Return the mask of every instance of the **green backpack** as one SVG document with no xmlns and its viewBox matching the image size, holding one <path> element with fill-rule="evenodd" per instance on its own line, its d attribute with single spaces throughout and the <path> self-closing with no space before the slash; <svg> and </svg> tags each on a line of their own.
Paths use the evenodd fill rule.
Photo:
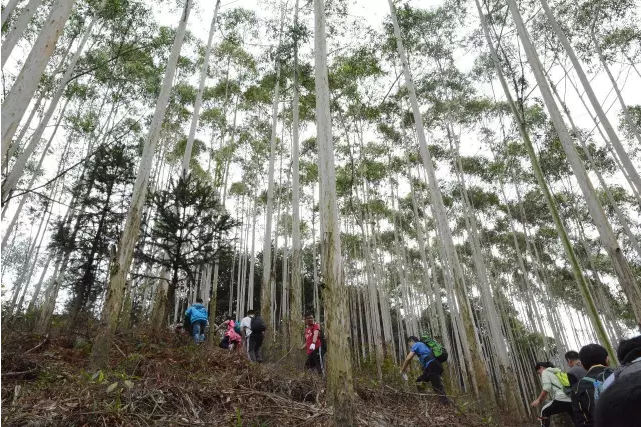
<svg viewBox="0 0 641 427">
<path fill-rule="evenodd" d="M 445 363 L 448 358 L 448 354 L 446 349 L 439 343 L 431 337 L 427 335 L 421 335 L 420 341 L 429 347 L 432 352 L 437 360 L 441 363 Z"/>
<path fill-rule="evenodd" d="M 571 389 L 569 378 L 566 372 L 561 371 L 559 372 L 555 372 L 554 374 L 557 378 L 562 386 L 562 389 L 565 394 L 569 396 L 572 394 L 572 387 Z"/>
</svg>

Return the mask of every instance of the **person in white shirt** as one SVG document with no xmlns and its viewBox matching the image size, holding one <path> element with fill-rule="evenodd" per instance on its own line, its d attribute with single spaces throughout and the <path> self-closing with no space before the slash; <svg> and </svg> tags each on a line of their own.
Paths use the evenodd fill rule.
<svg viewBox="0 0 641 427">
<path fill-rule="evenodd" d="M 538 362 L 535 366 L 536 372 L 541 376 L 542 390 L 540 394 L 531 404 L 533 408 L 543 403 L 548 398 L 550 399 L 543 405 L 540 417 L 541 427 L 550 427 L 550 419 L 552 415 L 566 413 L 571 419 L 576 426 L 573 415 L 573 410 L 570 396 L 565 393 L 564 388 L 556 374 L 562 372 L 559 368 L 555 368 L 551 363 L 547 362 Z"/>
<path fill-rule="evenodd" d="M 251 320 L 254 315 L 254 310 L 249 310 L 246 315 L 241 321 L 240 325 L 243 338 L 244 345 L 247 352 L 249 352 L 249 338 L 251 334 Z"/>
</svg>

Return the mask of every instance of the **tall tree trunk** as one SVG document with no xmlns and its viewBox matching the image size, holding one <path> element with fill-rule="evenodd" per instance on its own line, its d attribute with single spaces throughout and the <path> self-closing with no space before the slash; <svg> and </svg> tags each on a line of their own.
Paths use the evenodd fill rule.
<svg viewBox="0 0 641 427">
<path fill-rule="evenodd" d="M 38 7 L 42 4 L 42 0 L 30 0 L 28 4 L 22 9 L 20 14 L 15 21 L 13 26 L 7 35 L 2 46 L 1 59 L 1 66 L 3 67 L 11 54 L 15 46 L 22 36 Z M 4 13 L 7 8 L 2 12 L 4 17 Z M 4 18 L 2 20 L 4 27 Z"/>
<path fill-rule="evenodd" d="M 629 112 L 621 94 L 621 92 L 615 79 L 611 72 L 596 36 L 594 26 L 590 34 L 601 63 L 612 84 L 626 121 L 630 128 L 638 143 L 641 144 L 641 134 Z M 641 179 L 638 174 L 625 150 L 621 145 L 619 139 L 613 140 L 608 131 L 608 127 L 609 123 L 604 122 L 604 126 L 610 137 L 612 143 L 629 175 L 630 175 L 638 189 L 641 193 Z M 599 116 L 602 123 L 604 119 Z M 604 117 L 607 121 L 607 117 L 604 114 Z M 595 111 L 598 112 L 595 105 Z M 589 93 L 586 88 L 586 93 Z"/>
<path fill-rule="evenodd" d="M 215 26 L 218 13 L 220 6 L 220 0 L 216 0 L 214 12 L 210 27 L 207 46 L 205 52 L 203 64 L 200 73 L 200 78 L 198 91 L 196 97 L 190 128 L 182 164 L 183 171 L 183 175 L 186 175 L 188 170 L 191 159 L 191 154 L 199 119 L 199 115 L 208 72 L 213 36 L 215 31 Z"/>
<path fill-rule="evenodd" d="M 334 424 L 338 426 L 356 426 L 354 395 L 351 360 L 349 349 L 349 316 L 347 310 L 347 291 L 343 281 L 343 271 L 341 255 L 340 229 L 336 197 L 336 181 L 330 109 L 330 99 L 327 64 L 327 52 L 325 28 L 325 0 L 314 0 L 315 31 L 314 35 L 317 143 L 319 155 L 320 195 L 321 243 L 322 253 L 322 267 L 324 282 L 324 295 L 326 314 L 327 335 L 329 348 L 327 371 L 328 396 L 333 408 Z"/>
<path fill-rule="evenodd" d="M 557 37 L 563 46 L 573 66 L 589 100 L 611 143 L 619 155 L 626 170 L 633 180 L 637 189 L 641 190 L 641 179 L 628 154 L 622 145 L 620 140 L 595 94 L 587 77 L 568 39 L 556 20 L 549 6 L 547 0 L 540 0 L 542 6 L 548 21 L 551 25 Z M 633 130 L 640 145 L 641 143 L 641 138 L 634 124 L 624 103 L 617 85 L 608 68 L 593 30 L 591 36 L 600 59 L 613 85 L 626 119 Z"/>
<path fill-rule="evenodd" d="M 133 191 L 131 203 L 122 235 L 119 241 L 117 252 L 110 267 L 109 287 L 107 293 L 98 331 L 94 344 L 91 357 L 91 364 L 93 368 L 104 368 L 109 360 L 109 354 L 125 292 L 127 286 L 126 279 L 132 260 L 133 252 L 140 230 L 141 215 L 146 196 L 150 172 L 155 150 L 160 134 L 170 94 L 177 63 L 184 38 L 189 14 L 193 5 L 193 0 L 186 0 L 185 4 L 167 65 L 162 87 L 157 102 L 156 107 L 147 138 L 144 145 L 138 172 Z"/>
<path fill-rule="evenodd" d="M 73 71 L 78 60 L 84 49 L 84 47 L 92 32 L 96 20 L 95 15 L 84 31 L 83 36 L 77 49 L 70 61 L 57 89 L 53 96 L 45 114 L 31 137 L 31 141 L 24 151 L 18 158 L 12 168 L 10 173 L 2 184 L 2 194 L 3 200 L 9 192 L 13 190 L 18 181 L 22 176 L 27 162 L 39 143 L 41 138 L 63 95 L 66 87 L 72 76 Z"/>
<path fill-rule="evenodd" d="M 571 266 L 573 274 L 581 292 L 593 325 L 603 343 L 608 350 L 611 360 L 616 360 L 612 347 L 608 340 L 602 323 L 600 319 L 593 300 L 589 292 L 587 281 L 583 274 L 572 245 L 568 237 L 565 227 L 560 218 L 555 201 L 549 190 L 524 122 L 516 105 L 513 100 L 506 81 L 495 49 L 490 37 L 488 26 L 485 17 L 478 0 L 475 0 L 484 33 L 495 67 L 498 77 L 524 143 L 530 159 L 534 173 L 540 188 L 543 193 L 565 251 Z M 510 7 L 516 7 L 516 5 L 510 1 Z"/>
<path fill-rule="evenodd" d="M 537 53 L 529 38 L 528 33 L 515 0 L 508 0 L 509 7 L 525 52 L 539 87 L 540 91 L 564 150 L 569 163 L 580 187 L 587 204 L 588 209 L 599 233 L 601 241 L 610 258 L 622 288 L 633 310 L 637 322 L 641 327 L 641 292 L 626 258 L 620 248 L 595 192 L 589 177 L 575 147 L 572 139 L 555 102 Z M 611 360 L 616 360 L 613 350 L 601 323 L 593 325 L 611 355 Z"/>
<path fill-rule="evenodd" d="M 299 147 L 299 87 L 298 64 L 298 35 L 295 31 L 294 46 L 293 92 L 293 100 L 292 107 L 293 113 L 292 136 L 292 247 L 292 267 L 289 327 L 289 337 L 292 343 L 302 342 L 303 336 L 303 327 L 300 321 L 302 317 L 302 273 L 300 227 L 300 194 Z M 294 27 L 298 31 L 299 21 L 299 0 L 295 0 Z"/>
<path fill-rule="evenodd" d="M 641 246 L 638 241 L 636 236 L 629 227 L 628 221 L 615 200 L 610 189 L 598 168 L 586 144 L 585 138 L 581 135 L 572 118 L 569 110 L 557 90 L 555 85 L 551 83 L 551 87 L 554 94 L 562 108 L 571 126 L 579 141 L 583 151 L 592 170 L 595 173 L 604 193 L 605 193 L 610 205 L 614 210 L 617 217 L 626 235 L 630 241 L 630 243 L 641 259 Z"/>
<path fill-rule="evenodd" d="M 407 58 L 402 43 L 401 35 L 395 10 L 392 0 L 388 0 L 397 43 L 398 52 L 402 63 L 406 86 L 408 91 L 416 129 L 422 161 L 428 176 L 428 183 L 432 200 L 432 207 L 435 213 L 439 232 L 445 253 L 444 261 L 448 263 L 453 277 L 460 310 L 468 342 L 466 348 L 470 350 L 472 368 L 471 372 L 475 375 L 480 389 L 479 397 L 483 400 L 486 405 L 492 405 L 492 391 L 487 373 L 484 364 L 479 341 L 475 329 L 473 315 L 467 302 L 467 290 L 464 283 L 461 268 L 455 248 L 441 192 L 438 183 L 432 158 L 427 145 L 422 118 L 409 68 Z"/>
<path fill-rule="evenodd" d="M 36 113 L 38 113 L 40 106 L 46 98 L 48 94 L 46 90 L 41 90 L 37 100 L 34 105 L 28 117 L 16 139 L 12 143 L 10 140 L 6 148 L 6 151 L 2 150 L 2 159 L 3 169 L 5 170 L 5 174 L 8 175 L 8 166 L 10 161 L 16 154 L 21 145 L 23 139 L 29 129 L 32 120 Z M 52 75 L 56 75 L 61 73 L 66 63 L 67 58 L 75 41 L 74 37 L 67 45 L 65 52 L 60 57 L 60 59 L 55 69 L 53 70 Z"/>
<path fill-rule="evenodd" d="M 250 262 L 248 287 L 247 308 L 253 310 L 254 306 L 254 292 L 255 288 L 254 284 L 255 268 L 255 263 L 256 257 L 255 248 L 256 226 L 258 210 L 258 201 L 254 193 L 253 197 L 253 212 L 251 246 L 251 255 Z"/>
<path fill-rule="evenodd" d="M 1 18 L 1 22 L 0 26 L 4 26 L 5 23 L 9 17 L 15 9 L 20 1 L 21 0 L 9 0 L 6 6 L 2 9 Z"/>
<path fill-rule="evenodd" d="M 66 108 L 68 104 L 68 99 L 62 108 L 58 119 L 52 133 L 47 143 L 44 148 L 34 172 L 27 186 L 27 191 L 30 191 L 38 177 L 38 173 L 47 154 L 52 142 L 63 119 Z M 29 194 L 24 194 L 21 198 L 15 213 L 4 234 L 2 240 L 2 250 L 4 250 L 8 238 L 13 231 L 15 225 L 20 216 L 21 211 L 25 203 L 28 198 Z M 58 168 L 58 174 L 61 169 L 64 160 Z"/>
<path fill-rule="evenodd" d="M 270 143 L 270 151 L 268 175 L 268 185 L 266 206 L 265 213 L 265 230 L 263 248 L 263 271 L 261 285 L 260 314 L 266 325 L 273 325 L 272 318 L 276 314 L 272 312 L 272 295 L 271 291 L 272 283 L 272 226 L 274 198 L 274 179 L 275 159 L 279 96 L 281 68 L 280 57 L 276 58 L 276 81 L 274 90 L 272 110 L 272 125 Z M 271 335 L 274 331 L 268 329 L 265 333 L 264 343 L 268 351 L 271 346 Z M 280 45 L 280 34 L 279 36 L 279 47 Z"/>
<path fill-rule="evenodd" d="M 1 125 L 2 138 L 1 145 L 2 153 L 6 153 L 9 144 L 39 84 L 47 64 L 55 48 L 58 39 L 72 11 L 75 0 L 58 0 L 51 6 L 51 11 L 40 32 L 19 74 L 2 104 Z"/>
</svg>

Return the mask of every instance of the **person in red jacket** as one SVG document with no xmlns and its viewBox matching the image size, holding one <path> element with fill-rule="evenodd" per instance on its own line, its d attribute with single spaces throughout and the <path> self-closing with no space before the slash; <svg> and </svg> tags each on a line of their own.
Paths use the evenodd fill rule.
<svg viewBox="0 0 641 427">
<path fill-rule="evenodd" d="M 322 358 L 324 354 L 321 348 L 320 325 L 314 321 L 314 314 L 308 311 L 305 315 L 305 322 L 306 326 L 305 333 L 305 343 L 301 348 L 301 350 L 306 350 L 308 356 L 305 364 L 305 368 L 317 372 L 322 375 Z"/>
</svg>

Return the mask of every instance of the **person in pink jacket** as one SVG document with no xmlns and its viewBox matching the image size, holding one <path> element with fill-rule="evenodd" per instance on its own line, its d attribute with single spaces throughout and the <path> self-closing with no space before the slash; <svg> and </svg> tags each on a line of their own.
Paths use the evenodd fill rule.
<svg viewBox="0 0 641 427">
<path fill-rule="evenodd" d="M 228 316 L 227 319 L 216 329 L 221 329 L 226 326 L 225 338 L 223 341 L 224 343 L 226 340 L 227 348 L 233 349 L 231 348 L 241 349 L 242 337 L 235 330 L 236 324 L 232 316 Z"/>
</svg>

